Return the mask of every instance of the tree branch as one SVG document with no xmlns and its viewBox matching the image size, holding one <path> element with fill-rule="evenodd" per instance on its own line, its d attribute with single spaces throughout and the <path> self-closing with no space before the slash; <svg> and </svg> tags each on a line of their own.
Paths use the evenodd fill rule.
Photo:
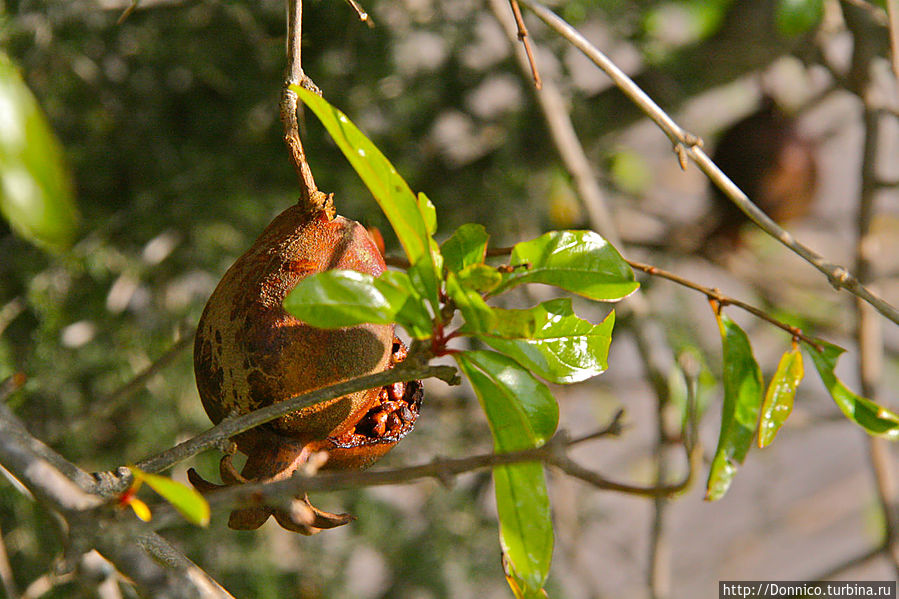
<svg viewBox="0 0 899 599">
<path fill-rule="evenodd" d="M 222 445 L 233 436 L 275 419 L 286 414 L 308 406 L 352 393 L 399 382 L 428 378 L 439 378 L 450 384 L 457 384 L 458 378 L 456 368 L 449 366 L 422 366 L 403 363 L 392 369 L 343 382 L 310 392 L 298 395 L 239 417 L 227 418 L 207 431 L 156 455 L 139 462 L 136 466 L 146 472 L 157 473 L 206 449 Z M 123 489 L 119 486 L 113 486 L 110 492 L 119 493 Z M 411 355 L 407 362 L 415 359 Z"/>
<path fill-rule="evenodd" d="M 863 285 L 845 268 L 829 261 L 824 257 L 796 241 L 791 234 L 779 226 L 755 205 L 714 163 L 702 149 L 702 140 L 684 130 L 620 69 L 567 22 L 535 0 L 519 0 L 550 27 L 584 53 L 591 61 L 608 74 L 615 84 L 662 130 L 672 143 L 683 168 L 689 157 L 720 188 L 737 207 L 762 229 L 824 274 L 835 288 L 842 288 L 864 300 L 893 322 L 899 324 L 899 311 Z"/>
<path fill-rule="evenodd" d="M 280 502 L 287 502 L 304 493 L 331 491 L 377 486 L 404 484 L 430 478 L 443 482 L 464 473 L 500 466 L 526 462 L 539 462 L 556 467 L 598 489 L 646 497 L 672 496 L 685 491 L 691 484 L 698 469 L 702 451 L 697 448 L 691 453 L 688 472 L 680 482 L 672 485 L 642 486 L 614 481 L 600 474 L 582 467 L 565 454 L 568 448 L 585 440 L 618 433 L 617 417 L 608 426 L 583 438 L 572 441 L 563 433 L 558 433 L 544 446 L 506 453 L 488 453 L 453 459 L 435 459 L 429 463 L 388 470 L 321 472 L 314 475 L 306 475 L 300 471 L 291 478 L 277 482 L 253 483 L 224 487 L 208 493 L 206 497 L 213 511 L 261 505 L 276 505 Z M 153 507 L 155 528 L 162 528 L 182 519 L 170 505 L 162 504 Z"/>
</svg>

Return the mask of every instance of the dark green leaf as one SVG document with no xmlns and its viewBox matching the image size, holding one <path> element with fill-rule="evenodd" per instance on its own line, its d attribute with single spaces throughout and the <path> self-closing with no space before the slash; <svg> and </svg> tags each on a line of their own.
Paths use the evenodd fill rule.
<svg viewBox="0 0 899 599">
<path fill-rule="evenodd" d="M 784 35 L 790 37 L 806 33 L 820 22 L 823 16 L 824 10 L 823 0 L 780 0 L 776 9 L 776 23 L 779 31 Z"/>
<path fill-rule="evenodd" d="M 486 351 L 471 351 L 454 355 L 459 367 L 471 383 L 485 412 L 493 434 L 495 451 L 500 452 L 513 451 L 541 445 L 554 433 L 558 422 L 558 407 L 548 388 L 514 361 L 497 353 Z M 524 463 L 493 469 L 503 551 L 509 559 L 516 578 L 524 583 L 528 592 L 539 592 L 548 573 L 552 553 L 553 533 L 549 504 L 542 466 L 536 463 Z"/>
<path fill-rule="evenodd" d="M 717 318 L 722 337 L 724 373 L 723 371 L 724 398 L 722 410 L 722 422 L 717 446 L 707 484 L 706 500 L 713 501 L 721 498 L 726 492 L 736 472 L 738 465 L 742 464 L 749 449 L 757 426 L 764 391 L 761 371 L 753 355 L 749 340 L 744 331 L 723 313 Z"/>
<path fill-rule="evenodd" d="M 205 498 L 193 488 L 169 478 L 145 472 L 132 468 L 136 479 L 140 479 L 168 502 L 191 523 L 204 527 L 208 525 L 210 517 L 210 508 Z"/>
<path fill-rule="evenodd" d="M 294 84 L 291 88 L 321 121 L 354 169 L 369 189 L 393 228 L 409 260 L 416 272 L 412 279 L 417 284 L 422 286 L 421 291 L 436 309 L 438 305 L 439 275 L 433 254 L 436 245 L 432 247 L 430 233 L 437 223 L 432 204 L 423 195 L 415 196 L 405 181 L 382 153 L 345 115 L 319 96 Z"/>
<path fill-rule="evenodd" d="M 385 324 L 396 322 L 404 326 L 413 337 L 426 339 L 431 333 L 431 319 L 423 299 L 416 292 L 406 274 L 388 271 L 377 278 L 351 270 L 329 270 L 306 277 L 297 284 L 284 300 L 284 308 L 296 317 L 313 326 L 321 328 L 338 328 L 366 323 Z"/>
<path fill-rule="evenodd" d="M 491 294 L 496 295 L 521 284 L 530 283 L 541 283 L 556 286 L 597 301 L 617 301 L 634 292 L 639 286 L 630 267 L 622 258 L 616 249 L 593 231 L 555 231 L 543 235 L 535 240 L 519 243 L 514 248 L 509 262 L 515 271 L 503 275 L 503 284 Z"/>
<path fill-rule="evenodd" d="M 821 351 L 808 344 L 804 345 L 811 355 L 816 368 L 825 386 L 836 403 L 845 416 L 864 428 L 869 434 L 880 436 L 893 440 L 899 440 L 899 416 L 874 402 L 863 397 L 857 395 L 847 388 L 841 380 L 834 373 L 839 356 L 846 350 L 822 340 L 816 338 L 815 342 L 820 346 Z"/>
<path fill-rule="evenodd" d="M 52 249 L 64 248 L 71 244 L 77 232 L 79 217 L 74 201 L 68 173 L 64 165 L 62 152 L 35 99 L 6 55 L 0 52 L 0 212 L 18 234 L 36 243 Z"/>
<path fill-rule="evenodd" d="M 448 296 L 455 304 L 461 313 L 467 326 L 476 331 L 485 331 L 491 329 L 496 319 L 493 308 L 486 303 L 479 292 L 461 285 L 456 275 L 451 272 L 446 277 L 446 292 Z"/>
<path fill-rule="evenodd" d="M 489 236 L 484 227 L 478 224 L 469 223 L 461 226 L 441 245 L 441 251 L 444 257 L 446 268 L 451 272 L 458 272 L 469 266 L 484 263 Z"/>
<path fill-rule="evenodd" d="M 493 309 L 495 317 L 493 327 L 488 330 L 473 331 L 477 337 L 498 351 L 513 358 L 525 367 L 542 377 L 555 383 L 573 383 L 601 374 L 607 367 L 607 359 L 614 321 L 614 311 L 601 323 L 596 325 L 581 319 L 573 312 L 571 299 L 561 298 L 546 302 L 532 308 L 520 310 Z"/>
<path fill-rule="evenodd" d="M 761 410 L 761 418 L 759 427 L 758 444 L 761 449 L 769 445 L 790 414 L 792 410 L 797 387 L 803 377 L 804 373 L 801 353 L 797 347 L 783 355 L 768 388 Z"/>
</svg>

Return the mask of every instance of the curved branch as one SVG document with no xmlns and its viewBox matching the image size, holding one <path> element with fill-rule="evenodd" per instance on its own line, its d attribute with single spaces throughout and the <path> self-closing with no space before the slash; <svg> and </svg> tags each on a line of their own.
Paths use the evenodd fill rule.
<svg viewBox="0 0 899 599">
<path fill-rule="evenodd" d="M 557 434 L 543 446 L 505 453 L 486 453 L 463 458 L 445 459 L 439 458 L 425 464 L 388 470 L 320 472 L 310 476 L 299 472 L 289 479 L 276 482 L 252 483 L 221 488 L 205 495 L 213 510 L 232 509 L 262 504 L 275 505 L 280 501 L 287 501 L 304 493 L 343 490 L 365 487 L 404 484 L 430 478 L 445 482 L 458 475 L 478 470 L 525 462 L 539 462 L 556 467 L 598 489 L 646 497 L 666 497 L 678 494 L 687 489 L 695 478 L 702 452 L 698 447 L 691 452 L 689 469 L 683 480 L 675 484 L 647 487 L 614 481 L 574 463 L 565 453 L 568 448 L 586 440 L 619 433 L 620 427 L 617 417 L 607 427 L 583 438 L 570 441 L 564 433 Z M 170 505 L 161 504 L 152 508 L 154 513 L 153 526 L 158 529 L 179 522 L 181 518 Z"/>
<path fill-rule="evenodd" d="M 832 262 L 795 240 L 791 234 L 779 226 L 762 211 L 720 170 L 702 149 L 702 140 L 683 129 L 620 69 L 606 56 L 563 19 L 535 0 L 519 0 L 551 28 L 577 48 L 609 76 L 618 87 L 662 130 L 672 143 L 683 167 L 688 157 L 732 200 L 737 207 L 762 229 L 824 274 L 835 288 L 842 288 L 870 304 L 889 320 L 899 324 L 899 311 L 859 282 L 847 269 Z"/>
<path fill-rule="evenodd" d="M 231 437 L 289 413 L 308 406 L 352 393 L 399 382 L 428 378 L 439 378 L 450 384 L 456 384 L 458 380 L 456 368 L 449 366 L 424 366 L 403 364 L 392 369 L 354 379 L 295 396 L 285 400 L 238 417 L 227 418 L 210 429 L 169 449 L 135 464 L 138 468 L 146 472 L 155 473 L 162 471 L 181 461 L 209 448 L 223 445 Z M 109 491 L 115 493 L 121 492 L 122 488 L 114 488 Z"/>
</svg>

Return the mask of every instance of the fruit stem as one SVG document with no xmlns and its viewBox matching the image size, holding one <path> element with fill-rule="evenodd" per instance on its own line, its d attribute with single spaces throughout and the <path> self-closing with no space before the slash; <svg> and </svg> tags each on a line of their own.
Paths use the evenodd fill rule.
<svg viewBox="0 0 899 599">
<path fill-rule="evenodd" d="M 300 181 L 301 194 L 297 204 L 303 205 L 309 210 L 325 210 L 333 213 L 330 196 L 319 191 L 316 185 L 301 142 L 297 115 L 298 97 L 290 88 L 291 85 L 300 85 L 321 95 L 320 91 L 305 74 L 301 66 L 302 0 L 287 0 L 287 65 L 279 108 L 282 122 L 284 126 L 284 140 L 288 148 L 289 155 Z"/>
</svg>

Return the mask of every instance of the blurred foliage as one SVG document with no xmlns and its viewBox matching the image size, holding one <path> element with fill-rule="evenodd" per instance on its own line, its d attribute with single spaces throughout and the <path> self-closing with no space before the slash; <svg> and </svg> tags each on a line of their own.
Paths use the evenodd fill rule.
<svg viewBox="0 0 899 599">
<path fill-rule="evenodd" d="M 284 9 L 282 0 L 213 0 L 146 2 L 119 25 L 117 21 L 128 2 L 79 0 L 0 0 L 0 44 L 19 68 L 65 150 L 83 220 L 82 235 L 65 254 L 47 255 L 0 224 L 0 316 L 0 364 L 0 379 L 22 370 L 30 379 L 9 401 L 34 434 L 86 469 L 106 469 L 137 460 L 209 427 L 194 386 L 190 355 L 186 352 L 109 417 L 92 418 L 90 410 L 194 327 L 205 302 L 222 273 L 251 243 L 271 217 L 297 198 L 298 186 L 281 140 L 278 101 L 284 66 Z M 530 91 L 514 65 L 506 42 L 489 11 L 473 0 L 364 1 L 377 26 L 369 30 L 341 0 L 306 1 L 302 65 L 331 102 L 345 110 L 397 167 L 413 189 L 426 191 L 440 212 L 440 239 L 466 221 L 484 224 L 496 245 L 508 245 L 563 220 L 565 228 L 583 226 L 585 215 L 566 198 L 571 192 Z M 303 539 L 267 526 L 258 533 L 224 532 L 224 515 L 214 513 L 208 530 L 182 525 L 166 534 L 238 597 L 464 597 L 507 592 L 499 572 L 495 517 L 487 474 L 463 476 L 451 490 L 430 482 L 394 489 L 328 495 L 315 501 L 325 509 L 350 511 L 360 517 L 351 527 Z M 555 5 L 573 23 L 586 27 L 607 23 L 610 35 L 635 45 L 638 62 L 669 65 L 672 73 L 689 72 L 678 51 L 719 35 L 734 4 L 728 1 L 628 2 L 576 0 Z M 491 448 L 489 432 L 471 397 L 451 397 L 438 386 L 429 392 L 417 430 L 384 461 L 388 465 Z M 0 485 L 0 526 L 18 580 L 22 586 L 49 571 L 62 550 L 53 519 L 4 481 Z M 596 156 L 609 148 L 594 140 L 625 123 L 619 112 L 601 111 L 608 83 L 581 76 L 570 48 L 534 27 L 541 44 L 541 68 L 564 76 L 578 123 Z M 303 136 L 319 188 L 334 193 L 339 212 L 386 232 L 390 229 L 377 206 L 321 127 L 310 118 Z M 625 191 L 640 192 L 645 167 L 631 155 L 619 154 L 612 177 Z M 174 470 L 177 479 L 190 464 L 207 474 L 215 471 L 218 457 L 209 452 Z M 670 36 L 663 17 L 675 13 L 688 20 L 687 37 Z M 89 597 L 94 591 L 65 584 L 47 597 Z M 549 594 L 565 585 L 550 573 Z M 682 77 L 682 86 L 698 85 L 694 78 Z M 767 52 L 783 52 L 775 39 Z M 729 64 L 731 79 L 743 72 Z"/>
</svg>

